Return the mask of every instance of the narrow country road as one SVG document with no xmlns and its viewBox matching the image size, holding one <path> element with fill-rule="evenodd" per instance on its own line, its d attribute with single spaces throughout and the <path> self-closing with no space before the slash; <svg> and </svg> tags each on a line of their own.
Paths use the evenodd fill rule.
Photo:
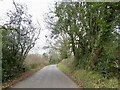
<svg viewBox="0 0 120 90">
<path fill-rule="evenodd" d="M 23 81 L 20 82 L 16 84 L 13 88 L 77 88 L 77 85 L 63 73 L 55 66 L 57 65 L 51 65 L 47 66 L 42 69 L 36 73 L 32 76 Z"/>
</svg>

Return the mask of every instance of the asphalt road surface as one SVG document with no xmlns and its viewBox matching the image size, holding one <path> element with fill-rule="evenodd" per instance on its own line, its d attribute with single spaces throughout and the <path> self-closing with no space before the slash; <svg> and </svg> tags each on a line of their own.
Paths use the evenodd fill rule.
<svg viewBox="0 0 120 90">
<path fill-rule="evenodd" d="M 20 82 L 16 84 L 13 88 L 77 88 L 77 85 L 68 77 L 57 68 L 56 65 L 51 65 L 44 67 L 44 68 L 37 72 L 35 74 L 28 78 L 23 81 Z"/>
</svg>

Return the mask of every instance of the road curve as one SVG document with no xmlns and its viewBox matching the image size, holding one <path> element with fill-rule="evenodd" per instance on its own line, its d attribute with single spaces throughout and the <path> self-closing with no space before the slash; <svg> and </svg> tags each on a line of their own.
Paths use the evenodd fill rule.
<svg viewBox="0 0 120 90">
<path fill-rule="evenodd" d="M 35 74 L 28 78 L 23 81 L 20 82 L 16 84 L 13 88 L 77 88 L 77 85 L 63 73 L 55 66 L 57 65 L 51 65 L 44 67 L 44 68 L 37 72 Z"/>
</svg>

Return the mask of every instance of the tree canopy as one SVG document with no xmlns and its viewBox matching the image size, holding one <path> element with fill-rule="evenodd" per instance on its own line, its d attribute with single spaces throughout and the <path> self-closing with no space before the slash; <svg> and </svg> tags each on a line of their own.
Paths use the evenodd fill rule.
<svg viewBox="0 0 120 90">
<path fill-rule="evenodd" d="M 67 36 L 69 43 L 70 46 L 69 51 L 71 51 L 74 55 L 74 59 L 75 57 L 74 63 L 75 67 L 80 68 L 84 68 L 84 69 L 97 71 L 105 76 L 113 76 L 117 75 L 118 77 L 118 72 L 117 72 L 119 64 L 118 57 L 119 46 L 118 44 L 119 38 L 118 38 L 120 34 L 118 30 L 115 28 L 119 26 L 120 18 L 119 20 L 120 14 L 120 9 L 119 11 L 120 4 L 116 2 L 95 2 L 97 3 L 91 2 L 61 2 L 55 4 L 55 10 L 50 12 L 48 15 L 49 18 L 48 21 L 45 21 L 49 24 L 49 28 L 51 28 L 52 36 L 53 38 L 54 36 L 55 40 L 57 35 L 57 38 L 64 34 L 67 34 Z M 62 46 L 59 47 L 62 48 Z M 61 53 L 64 54 L 64 52 Z"/>
</svg>

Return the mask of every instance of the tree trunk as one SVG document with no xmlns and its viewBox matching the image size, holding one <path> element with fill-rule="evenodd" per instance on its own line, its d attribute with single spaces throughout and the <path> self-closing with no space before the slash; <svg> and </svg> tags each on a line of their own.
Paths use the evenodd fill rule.
<svg viewBox="0 0 120 90">
<path fill-rule="evenodd" d="M 88 62 L 87 69 L 90 70 L 93 68 L 94 64 L 94 63 L 97 58 L 101 53 L 103 48 L 101 47 L 102 48 L 98 48 L 94 51 L 92 51 L 90 58 Z"/>
<path fill-rule="evenodd" d="M 70 35 L 72 47 L 72 50 L 75 57 L 76 55 L 76 53 L 74 40 L 73 35 Z"/>
</svg>

